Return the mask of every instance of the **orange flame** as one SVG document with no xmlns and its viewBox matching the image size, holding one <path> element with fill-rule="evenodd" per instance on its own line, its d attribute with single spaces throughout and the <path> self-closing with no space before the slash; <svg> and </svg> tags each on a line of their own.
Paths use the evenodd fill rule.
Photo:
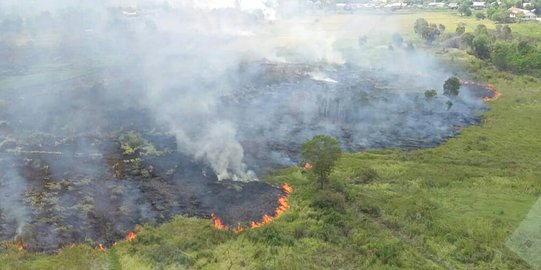
<svg viewBox="0 0 541 270">
<path fill-rule="evenodd" d="M 99 245 L 98 243 L 98 250 L 102 252 L 106 251 L 105 250 L 105 249 L 104 245 L 100 243 Z"/>
<path fill-rule="evenodd" d="M 294 190 L 292 188 L 289 184 L 285 183 L 280 187 L 285 194 L 277 199 L 279 204 L 275 211 L 274 215 L 265 214 L 260 221 L 251 221 L 249 224 L 250 229 L 254 229 L 260 227 L 264 225 L 272 222 L 290 208 L 288 202 L 288 198 L 289 194 Z M 214 222 L 214 227 L 219 230 L 231 230 L 236 233 L 240 233 L 245 230 L 243 226 L 239 224 L 234 228 L 232 229 L 227 226 L 223 224 L 222 220 L 214 213 L 212 213 L 211 216 Z"/>
<path fill-rule="evenodd" d="M 487 96 L 483 97 L 483 101 L 485 102 L 497 100 L 502 94 L 501 92 L 497 91 L 494 85 L 490 84 L 486 84 L 485 86 L 493 95 L 489 97 L 490 96 Z M 478 83 L 471 81 L 463 80 L 459 81 L 463 84 L 467 85 L 471 85 L 478 84 Z"/>
<path fill-rule="evenodd" d="M 16 246 L 17 244 L 17 249 L 20 251 L 25 251 L 26 249 L 27 248 L 25 243 L 21 240 L 19 240 L 18 242 L 17 240 Z"/>
<path fill-rule="evenodd" d="M 224 225 L 220 218 L 214 213 L 211 213 L 211 216 L 214 221 L 214 227 L 219 230 L 228 230 L 229 228 L 228 226 Z"/>
<path fill-rule="evenodd" d="M 293 191 L 292 187 L 289 184 L 285 183 L 281 186 L 281 187 L 284 192 L 288 195 Z"/>
<path fill-rule="evenodd" d="M 239 223 L 235 229 L 234 227 L 233 231 L 236 233 L 240 233 L 244 231 L 244 227 Z"/>
<path fill-rule="evenodd" d="M 308 163 L 307 162 L 304 166 L 304 169 L 311 169 L 313 167 L 312 164 Z"/>
<path fill-rule="evenodd" d="M 136 238 L 137 236 L 134 232 L 130 231 L 126 234 L 125 239 L 128 242 L 130 242 Z"/>
</svg>

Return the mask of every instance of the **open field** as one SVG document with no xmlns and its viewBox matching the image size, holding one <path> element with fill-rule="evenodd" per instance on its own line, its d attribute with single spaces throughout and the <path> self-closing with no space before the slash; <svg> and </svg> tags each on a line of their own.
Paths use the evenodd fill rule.
<svg viewBox="0 0 541 270">
<path fill-rule="evenodd" d="M 541 82 L 539 78 L 512 75 L 489 68 L 477 69 L 469 56 L 462 56 L 466 60 L 458 74 L 473 72 L 470 76 L 494 85 L 503 95 L 497 100 L 489 102 L 490 111 L 484 113 L 481 125 L 464 128 L 460 135 L 433 149 L 411 151 L 375 150 L 344 155 L 331 177 L 332 192 L 320 193 L 315 185 L 307 180 L 299 168 L 290 168 L 271 173 L 265 179 L 271 183 L 290 183 L 294 190 L 289 199 L 291 208 L 274 223 L 238 234 L 213 229 L 211 220 L 180 217 L 157 228 L 146 226 L 133 242 L 122 242 L 103 252 L 84 244 L 63 249 L 56 255 L 33 254 L 18 251 L 16 246 L 9 243 L 0 248 L 0 269 L 295 269 L 533 269 L 541 267 L 527 255 L 523 258 L 515 252 L 517 245 L 529 245 L 526 250 L 541 252 L 538 242 L 518 243 L 507 242 L 541 196 L 541 105 Z M 407 37 L 413 37 L 413 21 L 421 16 L 432 23 L 442 23 L 451 31 L 460 22 L 466 23 L 468 32 L 481 22 L 492 30 L 496 26 L 488 20 L 479 21 L 445 12 L 388 15 L 384 20 L 399 21 L 403 29 L 391 28 L 388 33 L 398 31 Z M 348 32 L 339 26 L 348 22 L 358 22 L 354 15 L 334 15 L 320 22 L 340 30 L 336 36 L 346 44 L 357 40 L 359 31 Z M 541 38 L 541 24 L 512 24 L 513 33 Z"/>
</svg>

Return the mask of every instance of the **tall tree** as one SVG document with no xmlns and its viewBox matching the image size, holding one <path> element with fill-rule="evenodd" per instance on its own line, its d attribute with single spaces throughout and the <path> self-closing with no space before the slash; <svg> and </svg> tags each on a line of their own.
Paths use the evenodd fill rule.
<svg viewBox="0 0 541 270">
<path fill-rule="evenodd" d="M 310 176 L 316 179 L 320 184 L 320 188 L 323 188 L 328 181 L 328 177 L 334 168 L 336 162 L 341 155 L 342 151 L 341 150 L 340 144 L 335 138 L 324 135 L 316 135 L 310 140 L 301 145 L 301 154 L 303 159 L 307 162 L 311 164 L 311 168 L 308 172 Z"/>
<path fill-rule="evenodd" d="M 454 97 L 458 96 L 461 85 L 460 81 L 457 77 L 453 76 L 446 80 L 443 86 L 444 94 L 445 95 L 449 97 Z"/>
</svg>

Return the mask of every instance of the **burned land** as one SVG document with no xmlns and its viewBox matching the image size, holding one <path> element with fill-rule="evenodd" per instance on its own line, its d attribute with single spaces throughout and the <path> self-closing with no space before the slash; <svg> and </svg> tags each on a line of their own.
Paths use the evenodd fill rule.
<svg viewBox="0 0 541 270">
<path fill-rule="evenodd" d="M 30 87 L 22 91 L 3 93 L 2 119 L 1 129 L 2 141 L 0 145 L 2 174 L 0 185 L 3 206 L 0 210 L 0 240 L 22 240 L 28 250 L 51 252 L 71 243 L 112 244 L 139 224 L 161 224 L 176 215 L 208 217 L 215 212 L 227 225 L 244 224 L 272 213 L 277 206 L 277 198 L 283 195 L 279 188 L 257 181 L 246 182 L 219 180 L 210 165 L 178 149 L 176 136 L 147 109 L 128 96 L 112 97 L 107 92 L 129 84 L 125 81 L 110 85 L 95 84 L 79 89 L 58 90 L 55 85 Z M 244 160 L 249 168 L 262 176 L 266 170 L 299 164 L 298 149 L 302 142 L 316 134 L 329 134 L 340 139 L 344 149 L 355 151 L 370 148 L 395 148 L 414 149 L 434 146 L 457 133 L 461 127 L 479 123 L 479 112 L 485 109 L 481 97 L 492 95 L 488 89 L 476 85 L 464 86 L 462 97 L 455 99 L 451 108 L 444 104 L 445 99 L 428 100 L 415 89 L 399 89 L 389 80 L 390 76 L 348 65 L 289 64 L 259 61 L 241 64 L 234 72 L 242 78 L 235 91 L 221 97 L 218 106 L 222 118 L 235 124 L 239 141 L 244 150 Z M 28 106 L 27 99 L 42 98 L 42 102 L 33 107 Z"/>
</svg>

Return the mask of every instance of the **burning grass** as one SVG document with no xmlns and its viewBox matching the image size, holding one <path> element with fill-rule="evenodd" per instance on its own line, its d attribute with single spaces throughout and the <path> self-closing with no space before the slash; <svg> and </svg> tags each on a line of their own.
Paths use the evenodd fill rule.
<svg viewBox="0 0 541 270">
<path fill-rule="evenodd" d="M 272 222 L 276 219 L 280 217 L 283 213 L 289 209 L 288 199 L 293 190 L 289 184 L 285 183 L 280 187 L 284 194 L 278 198 L 278 206 L 272 215 L 264 214 L 260 220 L 248 222 L 248 228 L 255 229 Z M 240 223 L 233 227 L 224 224 L 220 218 L 215 213 L 211 213 L 211 217 L 214 223 L 214 227 L 218 230 L 230 230 L 236 233 L 240 233 L 245 231 L 245 227 Z"/>
</svg>

